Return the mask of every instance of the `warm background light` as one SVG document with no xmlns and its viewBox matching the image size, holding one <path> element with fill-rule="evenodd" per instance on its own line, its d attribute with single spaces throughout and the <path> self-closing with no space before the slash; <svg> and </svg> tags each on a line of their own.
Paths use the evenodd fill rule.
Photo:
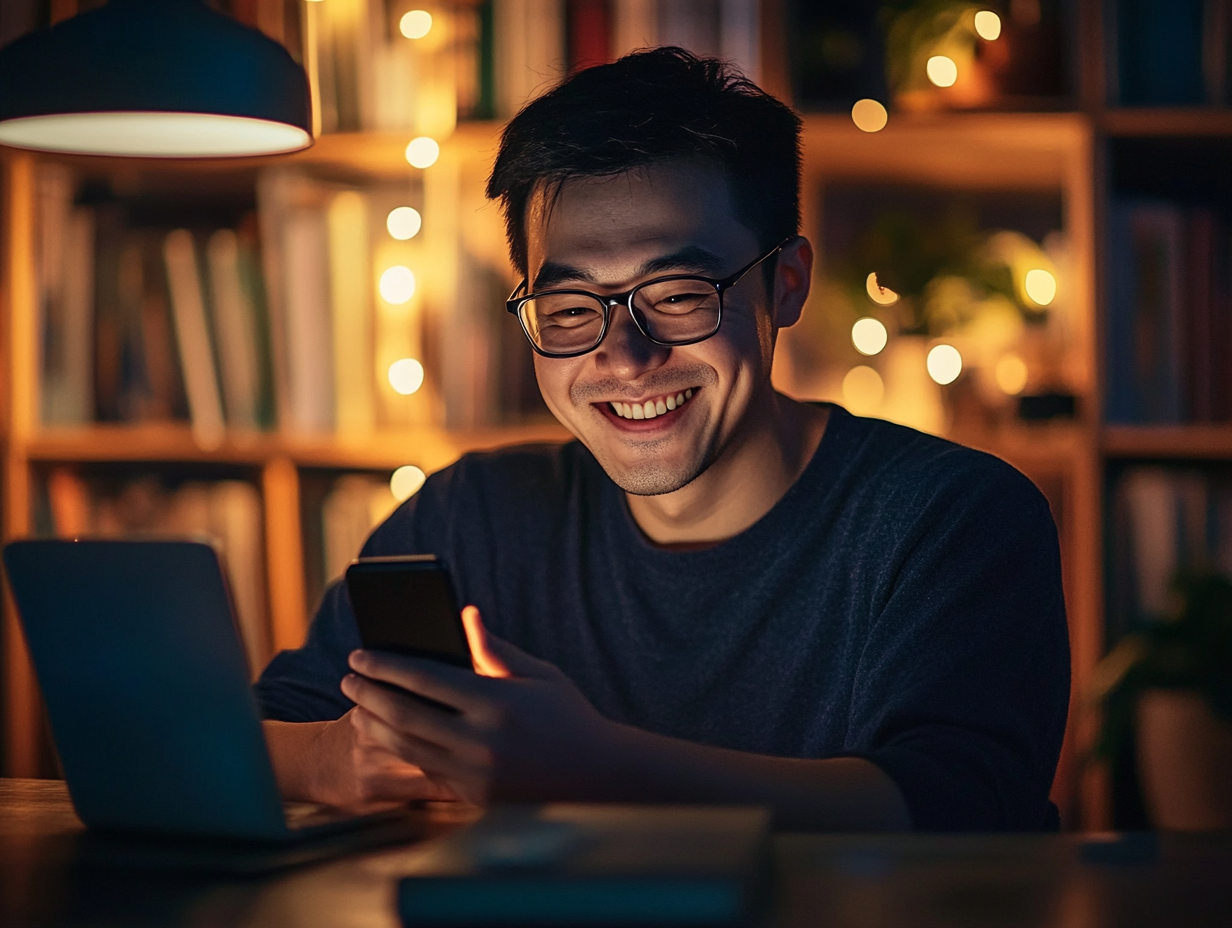
<svg viewBox="0 0 1232 928">
<path fill-rule="evenodd" d="M 424 380 L 424 368 L 418 360 L 411 358 L 403 358 L 393 363 L 388 370 L 388 380 L 395 391 L 402 395 L 411 395 L 420 389 Z"/>
<path fill-rule="evenodd" d="M 426 476 L 423 470 L 413 465 L 405 465 L 395 470 L 390 479 L 390 489 L 396 499 L 400 501 L 406 500 L 420 489 L 426 480 Z"/>
<path fill-rule="evenodd" d="M 388 232 L 395 240 L 408 240 L 414 237 L 421 230 L 422 220 L 420 213 L 412 207 L 402 206 L 394 209 L 388 214 L 386 225 Z"/>
<path fill-rule="evenodd" d="M 876 411 L 884 396 L 884 384 L 878 372 L 869 366 L 860 365 L 849 370 L 843 379 L 841 388 L 844 404 L 850 411 L 858 415 L 867 415 Z"/>
<path fill-rule="evenodd" d="M 958 74 L 957 66 L 953 59 L 943 55 L 929 57 L 926 66 L 927 76 L 932 83 L 939 87 L 950 87 L 956 82 Z"/>
<path fill-rule="evenodd" d="M 408 302 L 414 294 L 416 285 L 414 274 L 408 267 L 396 265 L 387 269 L 381 276 L 379 284 L 379 290 L 383 299 L 390 304 L 398 305 Z"/>
<path fill-rule="evenodd" d="M 1035 303 L 1040 306 L 1048 306 L 1055 297 L 1057 289 L 1056 279 L 1049 271 L 1037 268 L 1027 271 L 1024 281 L 1024 286 L 1027 296 Z"/>
<path fill-rule="evenodd" d="M 867 356 L 876 355 L 884 349 L 888 340 L 888 333 L 885 327 L 879 320 L 869 317 L 860 318 L 852 327 L 852 340 L 854 345 L 859 352 Z"/>
<path fill-rule="evenodd" d="M 1000 18 L 997 13 L 987 10 L 982 10 L 975 13 L 974 23 L 977 34 L 982 38 L 989 41 L 996 40 L 1000 35 L 1002 26 Z"/>
<path fill-rule="evenodd" d="M 998 362 L 995 368 L 994 375 L 998 387 L 1008 395 L 1017 395 L 1025 389 L 1028 378 L 1028 369 L 1024 360 L 1016 354 L 1010 353 L 1002 357 Z"/>
<path fill-rule="evenodd" d="M 879 131 L 885 127 L 888 121 L 888 113 L 885 107 L 878 101 L 866 98 L 858 101 L 854 104 L 851 113 L 854 124 L 863 131 L 871 133 Z"/>
<path fill-rule="evenodd" d="M 927 369 L 930 376 L 936 383 L 943 385 L 951 383 L 958 377 L 962 369 L 962 358 L 958 350 L 949 344 L 939 344 L 930 351 L 927 357 Z"/>
<path fill-rule="evenodd" d="M 425 10 L 411 10 L 402 16 L 399 23 L 399 28 L 402 35 L 410 39 L 420 39 L 428 34 L 432 27 L 432 15 Z"/>
<path fill-rule="evenodd" d="M 436 141 L 426 136 L 422 136 L 414 139 L 408 144 L 405 154 L 407 161 L 414 167 L 423 169 L 429 167 L 437 161 L 440 153 L 440 147 Z"/>
<path fill-rule="evenodd" d="M 899 300 L 899 295 L 892 290 L 880 286 L 875 272 L 869 274 L 866 280 L 866 290 L 870 298 L 879 305 L 892 305 Z"/>
</svg>

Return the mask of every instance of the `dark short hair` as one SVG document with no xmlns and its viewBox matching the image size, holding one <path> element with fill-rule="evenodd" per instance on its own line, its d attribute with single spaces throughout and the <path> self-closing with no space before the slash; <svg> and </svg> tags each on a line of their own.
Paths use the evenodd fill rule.
<svg viewBox="0 0 1232 928">
<path fill-rule="evenodd" d="M 678 47 L 662 47 L 630 54 L 613 63 L 584 69 L 525 106 L 506 126 L 486 192 L 489 199 L 501 199 L 511 257 L 521 274 L 527 273 L 526 209 L 540 181 L 556 188 L 573 178 L 617 175 L 648 164 L 679 158 L 695 158 L 712 163 L 729 177 L 737 219 L 754 233 L 764 250 L 799 232 L 800 120 L 792 109 L 756 86 L 733 67 L 718 59 L 699 57 Z"/>
</svg>

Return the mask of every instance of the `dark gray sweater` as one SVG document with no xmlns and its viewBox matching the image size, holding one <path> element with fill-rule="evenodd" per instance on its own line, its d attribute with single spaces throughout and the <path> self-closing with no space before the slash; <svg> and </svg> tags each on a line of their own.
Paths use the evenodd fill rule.
<svg viewBox="0 0 1232 928">
<path fill-rule="evenodd" d="M 1058 821 L 1048 797 L 1067 717 L 1070 671 L 1057 539 L 1047 502 L 1026 478 L 996 458 L 883 421 L 858 418 L 834 406 L 822 443 L 802 476 L 771 511 L 748 530 L 716 547 L 694 551 L 659 550 L 642 536 L 620 491 L 581 444 L 521 447 L 464 458 L 435 476 L 372 535 L 362 554 L 436 553 L 449 566 L 460 602 L 476 604 L 492 632 L 562 669 L 606 717 L 657 733 L 754 753 L 801 758 L 860 755 L 876 763 L 898 783 L 918 830 L 1051 829 Z M 360 645 L 345 588 L 337 584 L 327 591 L 303 649 L 277 655 L 256 686 L 266 717 L 301 722 L 337 718 L 351 706 L 338 690 L 348 652 Z"/>
</svg>

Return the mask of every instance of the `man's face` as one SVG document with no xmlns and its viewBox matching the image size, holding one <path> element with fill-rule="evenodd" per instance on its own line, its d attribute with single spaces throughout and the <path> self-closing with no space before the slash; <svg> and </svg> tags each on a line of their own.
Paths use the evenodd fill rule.
<svg viewBox="0 0 1232 928">
<path fill-rule="evenodd" d="M 589 354 L 562 360 L 535 355 L 536 376 L 546 403 L 560 421 L 588 447 L 611 478 L 627 492 L 638 495 L 667 494 L 689 484 L 720 456 L 742 429 L 755 397 L 767 388 L 774 335 L 768 296 L 760 266 L 725 293 L 721 326 L 713 337 L 690 346 L 664 347 L 650 342 L 637 328 L 624 305 L 613 308 L 605 340 Z M 553 201 L 542 189 L 533 197 L 527 219 L 529 287 L 532 292 L 560 288 L 585 289 L 601 295 L 623 292 L 648 279 L 673 274 L 696 274 L 712 278 L 725 278 L 757 257 L 760 249 L 753 233 L 736 220 L 727 183 L 718 170 L 690 162 L 668 162 L 609 178 L 569 180 Z M 629 419 L 618 413 L 613 404 L 638 406 L 655 416 Z"/>
</svg>

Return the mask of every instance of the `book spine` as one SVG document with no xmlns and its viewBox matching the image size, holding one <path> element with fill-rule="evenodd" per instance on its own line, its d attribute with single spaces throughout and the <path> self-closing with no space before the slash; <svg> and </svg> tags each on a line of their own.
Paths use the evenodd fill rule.
<svg viewBox="0 0 1232 928">
<path fill-rule="evenodd" d="M 364 197 L 356 191 L 343 191 L 334 197 L 328 211 L 332 338 L 335 381 L 335 420 L 338 433 L 355 438 L 369 436 L 375 428 L 375 402 L 372 373 L 374 365 L 372 330 L 373 305 L 368 239 L 368 208 Z"/>
<path fill-rule="evenodd" d="M 208 262 L 214 302 L 221 374 L 228 423 L 234 428 L 249 431 L 256 430 L 259 377 L 256 349 L 257 341 L 252 307 L 240 282 L 238 239 L 233 229 L 220 229 L 211 235 L 207 247 Z"/>
<path fill-rule="evenodd" d="M 217 447 L 222 442 L 225 431 L 222 406 L 214 364 L 213 352 L 192 234 L 180 228 L 168 234 L 164 246 L 164 257 L 166 262 L 176 336 L 185 383 L 194 437 L 203 448 Z"/>
</svg>

